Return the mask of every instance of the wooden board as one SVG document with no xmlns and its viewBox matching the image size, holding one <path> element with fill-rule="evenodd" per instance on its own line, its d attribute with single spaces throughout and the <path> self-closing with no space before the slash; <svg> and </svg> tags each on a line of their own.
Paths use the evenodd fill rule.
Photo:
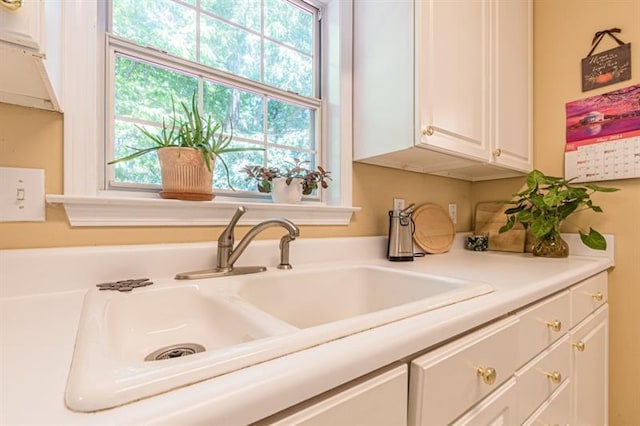
<svg viewBox="0 0 640 426">
<path fill-rule="evenodd" d="M 413 220 L 415 224 L 414 240 L 419 247 L 427 253 L 434 254 L 447 252 L 451 247 L 453 243 L 455 235 L 455 227 L 447 213 L 443 208 L 435 204 L 427 203 L 416 208 L 413 214 Z"/>
<path fill-rule="evenodd" d="M 504 211 L 511 206 L 500 202 L 483 202 L 476 205 L 474 234 L 485 234 L 489 237 L 487 249 L 497 251 L 524 252 L 525 244 L 526 232 L 521 224 L 516 224 L 512 230 L 502 234 L 499 233 L 499 229 L 506 223 L 506 218 Z"/>
</svg>

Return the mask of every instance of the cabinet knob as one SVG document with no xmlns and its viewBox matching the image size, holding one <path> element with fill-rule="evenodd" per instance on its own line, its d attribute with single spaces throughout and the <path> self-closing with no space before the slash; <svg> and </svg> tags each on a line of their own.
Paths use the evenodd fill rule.
<svg viewBox="0 0 640 426">
<path fill-rule="evenodd" d="M 491 385 L 495 383 L 497 377 L 497 373 L 495 369 L 490 367 L 485 368 L 481 367 L 478 367 L 477 371 L 477 375 L 482 378 L 483 382 L 488 385 Z"/>
<path fill-rule="evenodd" d="M 14 11 L 20 8 L 23 4 L 23 0 L 0 0 L 0 4 L 6 8 L 10 10 Z"/>
<path fill-rule="evenodd" d="M 434 133 L 433 127 L 429 126 L 424 129 L 423 128 L 422 135 L 425 136 L 432 136 Z"/>
<path fill-rule="evenodd" d="M 545 323 L 547 326 L 548 327 L 555 332 L 560 332 L 562 327 L 562 325 L 561 321 L 557 320 L 553 320 L 555 321 L 550 321 Z"/>
<path fill-rule="evenodd" d="M 575 343 L 574 343 L 571 345 L 577 349 L 577 350 L 581 352 L 585 350 L 586 347 L 584 342 L 580 341 Z"/>
<path fill-rule="evenodd" d="M 598 292 L 591 294 L 591 296 L 594 301 L 600 302 L 602 301 L 604 297 L 602 293 L 601 292 Z"/>
<path fill-rule="evenodd" d="M 555 371 L 553 372 L 544 372 L 544 373 L 549 379 L 553 384 L 560 384 L 562 381 L 562 377 L 560 372 Z"/>
<path fill-rule="evenodd" d="M 494 157 L 498 157 L 501 156 L 502 152 L 501 149 L 498 148 L 493 151 L 493 155 Z"/>
</svg>

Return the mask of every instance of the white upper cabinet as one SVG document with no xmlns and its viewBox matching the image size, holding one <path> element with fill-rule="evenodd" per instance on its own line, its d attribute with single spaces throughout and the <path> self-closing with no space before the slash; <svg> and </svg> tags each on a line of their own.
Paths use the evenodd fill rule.
<svg viewBox="0 0 640 426">
<path fill-rule="evenodd" d="M 471 180 L 481 180 L 515 176 L 528 172 L 532 167 L 531 87 L 532 83 L 532 8 L 530 0 L 439 1 L 433 0 L 370 1 L 354 0 L 354 157 L 356 161 Z"/>
<path fill-rule="evenodd" d="M 30 107 L 59 111 L 60 107 L 56 93 L 59 93 L 60 81 L 60 42 L 61 2 L 52 0 L 0 0 L 0 55 L 2 62 L 0 69 L 0 102 L 20 105 Z"/>
<path fill-rule="evenodd" d="M 33 50 L 39 52 L 43 52 L 43 43 L 44 27 L 43 14 L 44 4 L 42 0 L 0 0 L 0 40 L 19 45 Z"/>
</svg>

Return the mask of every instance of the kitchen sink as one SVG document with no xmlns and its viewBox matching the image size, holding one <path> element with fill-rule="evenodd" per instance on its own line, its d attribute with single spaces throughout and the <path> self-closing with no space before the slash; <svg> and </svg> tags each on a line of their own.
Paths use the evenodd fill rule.
<svg viewBox="0 0 640 426">
<path fill-rule="evenodd" d="M 350 335 L 491 292 L 489 284 L 437 276 L 374 265 L 328 266 L 301 266 L 292 271 L 272 269 L 258 275 L 208 279 L 189 284 L 169 279 L 154 280 L 156 284 L 126 292 L 90 289 L 85 296 L 65 396 L 66 405 L 74 411 L 92 412 L 117 406 L 184 386 Z"/>
<path fill-rule="evenodd" d="M 306 328 L 396 308 L 390 312 L 393 318 L 409 315 L 476 296 L 479 291 L 486 292 L 486 287 L 472 286 L 466 281 L 401 271 L 389 268 L 373 266 L 355 266 L 328 270 L 292 272 L 285 275 L 256 277 L 245 282 L 238 290 L 239 296 L 260 309 L 298 328 Z"/>
</svg>

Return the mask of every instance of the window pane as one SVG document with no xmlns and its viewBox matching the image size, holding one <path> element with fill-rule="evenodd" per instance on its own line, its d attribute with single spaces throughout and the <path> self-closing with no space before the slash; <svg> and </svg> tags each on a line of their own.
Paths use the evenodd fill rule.
<svg viewBox="0 0 640 426">
<path fill-rule="evenodd" d="M 196 60 L 196 13 L 194 9 L 181 5 L 169 0 L 112 0 L 113 34 L 129 39 L 143 46 L 151 46 L 177 56 L 191 60 Z"/>
<path fill-rule="evenodd" d="M 271 143 L 290 146 L 303 149 L 315 149 L 314 111 L 312 109 L 298 106 L 271 99 L 268 102 L 268 141 Z"/>
<path fill-rule="evenodd" d="M 260 20 L 261 4 L 260 0 L 201 0 L 201 6 L 203 10 L 210 12 L 227 20 L 260 33 Z"/>
<path fill-rule="evenodd" d="M 218 84 L 208 81 L 204 81 L 204 110 L 205 114 L 212 115 L 217 122 L 223 123 L 225 132 L 230 132 L 229 123 L 232 123 L 234 137 L 241 137 L 260 141 L 264 141 L 264 131 L 263 96 Z"/>
<path fill-rule="evenodd" d="M 206 65 L 212 66 L 231 73 L 254 80 L 260 81 L 260 37 L 256 35 L 210 17 L 203 15 L 201 19 L 201 62 Z"/>
<path fill-rule="evenodd" d="M 313 96 L 313 65 L 311 57 L 302 54 L 292 49 L 271 42 L 265 41 L 265 83 L 305 96 Z"/>
<path fill-rule="evenodd" d="M 130 161 L 116 163 L 114 166 L 114 181 L 119 182 L 123 182 L 153 184 L 161 184 L 161 175 L 158 161 L 156 153 L 150 153 Z M 134 124 L 127 122 L 116 120 L 114 128 L 115 137 L 114 144 L 114 158 L 120 158 L 134 152 L 133 148 L 141 148 L 153 146 L 153 142 L 146 138 Z M 153 133 L 157 133 L 158 129 L 150 126 L 146 129 Z"/>
<path fill-rule="evenodd" d="M 303 152 L 298 152 L 276 147 L 269 147 L 267 151 L 269 166 L 276 167 L 282 170 L 291 169 L 295 163 L 295 159 L 302 161 L 307 161 L 309 162 L 304 164 L 302 166 L 311 170 L 315 168 L 315 165 L 312 154 Z"/>
<path fill-rule="evenodd" d="M 255 181 L 246 181 L 247 175 L 241 170 L 245 165 L 264 164 L 265 151 L 248 151 L 246 152 L 236 152 L 223 154 L 222 159 L 226 164 L 229 170 L 229 179 L 235 190 L 248 191 L 257 191 Z M 219 158 L 215 162 L 214 179 L 214 188 L 225 189 L 230 189 L 227 183 L 223 165 Z M 261 147 L 263 146 L 234 141 L 230 145 L 240 147 Z"/>
<path fill-rule="evenodd" d="M 171 116 L 172 110 L 171 96 L 175 96 L 176 112 L 181 115 L 181 102 L 190 103 L 193 93 L 197 93 L 198 83 L 195 77 L 130 59 L 122 56 L 116 56 L 115 73 L 115 114 L 119 116 L 126 116 L 161 123 L 163 118 Z"/>
<path fill-rule="evenodd" d="M 314 16 L 310 13 L 284 0 L 265 0 L 265 35 L 282 43 L 293 47 L 305 53 L 310 54 L 313 52 L 313 42 Z"/>
</svg>

